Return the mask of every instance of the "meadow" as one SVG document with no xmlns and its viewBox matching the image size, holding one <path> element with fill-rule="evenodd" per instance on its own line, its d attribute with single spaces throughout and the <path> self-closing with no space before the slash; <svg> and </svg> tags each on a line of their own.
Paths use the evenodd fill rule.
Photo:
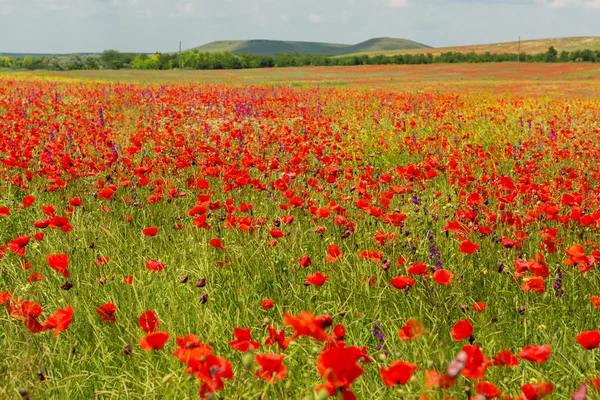
<svg viewBox="0 0 600 400">
<path fill-rule="evenodd" d="M 588 64 L 491 64 L 477 65 L 386 66 L 228 71 L 101 71 L 0 73 L 0 399 L 114 399 L 257 398 L 263 399 L 390 398 L 417 399 L 600 399 L 599 327 L 600 285 L 600 67 Z"/>
</svg>

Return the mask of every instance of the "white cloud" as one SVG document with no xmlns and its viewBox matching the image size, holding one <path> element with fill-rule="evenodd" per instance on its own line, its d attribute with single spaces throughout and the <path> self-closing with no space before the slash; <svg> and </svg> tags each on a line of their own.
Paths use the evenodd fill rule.
<svg viewBox="0 0 600 400">
<path fill-rule="evenodd" d="M 308 18 L 308 22 L 315 24 L 321 23 L 325 21 L 325 17 L 321 15 L 314 14 L 310 14 Z"/>
</svg>

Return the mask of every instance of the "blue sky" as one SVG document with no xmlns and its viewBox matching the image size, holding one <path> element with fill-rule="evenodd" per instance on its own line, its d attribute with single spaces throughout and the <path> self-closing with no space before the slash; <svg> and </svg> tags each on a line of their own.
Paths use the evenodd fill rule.
<svg viewBox="0 0 600 400">
<path fill-rule="evenodd" d="M 182 39 L 184 49 L 193 47 L 216 40 L 235 39 L 264 39 L 318 41 L 352 44 L 375 37 L 396 37 L 409 39 L 433 46 L 465 45 L 516 40 L 519 35 L 524 39 L 572 36 L 600 36 L 600 0 L 282 0 L 0 0 L 0 52 L 36 52 L 45 53 L 96 52 L 108 49 L 137 52 L 174 51 Z"/>
</svg>

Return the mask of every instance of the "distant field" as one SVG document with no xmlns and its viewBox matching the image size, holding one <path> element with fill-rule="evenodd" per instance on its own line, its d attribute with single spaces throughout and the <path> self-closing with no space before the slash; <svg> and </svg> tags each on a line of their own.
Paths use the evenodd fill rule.
<svg viewBox="0 0 600 400">
<path fill-rule="evenodd" d="M 384 38 L 374 38 L 354 45 L 325 43 L 319 42 L 285 41 L 269 40 L 241 40 L 219 41 L 212 42 L 192 49 L 202 52 L 227 52 L 241 54 L 249 54 L 270 56 L 280 54 L 297 53 L 301 54 L 334 55 L 343 55 L 351 53 L 368 52 L 395 51 L 413 49 L 424 49 L 430 47 L 410 40 L 386 37 Z"/>
<path fill-rule="evenodd" d="M 587 49 L 594 50 L 600 49 L 600 37 L 597 36 L 593 37 L 575 37 L 533 40 L 521 40 L 521 52 L 532 53 L 543 53 L 552 45 L 558 51 L 570 51 Z M 483 53 L 488 52 L 493 53 L 518 53 L 518 41 L 509 42 L 477 45 L 459 46 L 436 48 L 429 48 L 425 53 L 429 53 L 436 55 L 447 52 L 451 52 L 470 53 L 468 52 Z M 405 51 L 374 51 L 358 52 L 350 55 L 373 55 L 382 54 L 387 55 L 424 53 L 423 50 L 407 50 Z"/>
<path fill-rule="evenodd" d="M 321 67 L 282 68 L 241 70 L 197 71 L 153 71 L 125 70 L 53 72 L 5 73 L 5 77 L 52 80 L 90 80 L 153 83 L 226 83 L 234 85 L 267 85 L 312 86 L 395 87 L 401 90 L 426 90 L 438 92 L 484 90 L 489 90 L 498 93 L 549 95 L 573 95 L 596 96 L 600 95 L 600 64 L 521 64 L 518 70 L 516 63 L 490 64 L 457 64 Z"/>
</svg>

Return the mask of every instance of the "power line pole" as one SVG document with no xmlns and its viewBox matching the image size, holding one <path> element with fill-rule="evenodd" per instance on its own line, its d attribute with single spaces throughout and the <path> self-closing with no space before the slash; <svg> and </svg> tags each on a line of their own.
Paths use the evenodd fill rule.
<svg viewBox="0 0 600 400">
<path fill-rule="evenodd" d="M 521 40 L 519 35 L 518 46 L 518 58 L 517 62 L 518 62 L 517 68 L 519 71 L 520 65 L 520 54 Z"/>
<path fill-rule="evenodd" d="M 179 69 L 181 69 L 182 58 L 181 54 L 182 56 L 182 43 L 183 42 L 179 41 Z"/>
</svg>

